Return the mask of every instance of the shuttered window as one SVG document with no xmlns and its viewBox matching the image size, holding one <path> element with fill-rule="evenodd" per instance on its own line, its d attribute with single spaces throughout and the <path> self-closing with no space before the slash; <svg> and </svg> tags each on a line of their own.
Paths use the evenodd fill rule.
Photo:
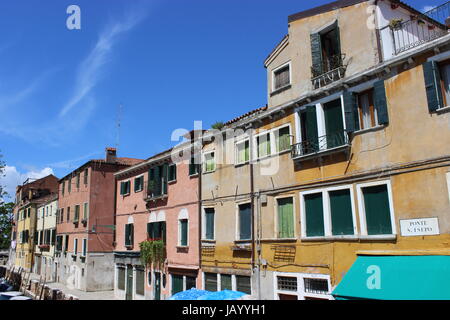
<svg viewBox="0 0 450 320">
<path fill-rule="evenodd" d="M 205 290 L 214 292 L 217 291 L 218 291 L 217 274 L 213 273 L 206 273 L 204 274 L 205 278 Z"/>
<path fill-rule="evenodd" d="M 183 291 L 183 276 L 181 275 L 175 275 L 173 274 L 171 275 L 172 279 L 172 289 L 171 291 L 172 295 L 173 295 L 179 292 Z"/>
<path fill-rule="evenodd" d="M 213 240 L 214 238 L 214 228 L 215 216 L 215 212 L 214 208 L 205 208 L 205 239 L 209 240 Z"/>
<path fill-rule="evenodd" d="M 134 225 L 132 224 L 126 224 L 125 227 L 125 246 L 132 246 L 134 242 Z"/>
<path fill-rule="evenodd" d="M 190 158 L 189 169 L 189 174 L 190 176 L 195 175 L 199 173 L 199 167 L 198 162 L 197 162 L 195 157 L 194 156 Z"/>
<path fill-rule="evenodd" d="M 352 92 L 344 91 L 343 96 L 344 104 L 344 108 L 346 128 L 347 132 L 351 133 L 360 129 L 360 125 L 358 107 L 357 99 L 356 94 Z"/>
<path fill-rule="evenodd" d="M 137 268 L 136 271 L 136 294 L 144 296 L 143 295 L 145 294 L 144 287 L 145 281 L 145 277 L 144 270 L 139 268 Z"/>
<path fill-rule="evenodd" d="M 170 164 L 168 168 L 169 172 L 168 173 L 168 180 L 169 182 L 176 181 L 177 179 L 177 168 L 176 164 Z"/>
<path fill-rule="evenodd" d="M 290 84 L 290 66 L 289 64 L 277 69 L 273 72 L 274 90 L 277 90 L 286 86 Z"/>
<path fill-rule="evenodd" d="M 181 219 L 180 221 L 179 219 L 180 234 L 180 238 L 179 242 L 180 246 L 188 246 L 188 220 L 186 219 Z"/>
<path fill-rule="evenodd" d="M 384 81 L 383 80 L 379 80 L 374 83 L 373 96 L 374 101 L 373 101 L 377 116 L 379 124 L 386 125 L 389 123 L 389 119 L 387 105 L 387 101 Z"/>
<path fill-rule="evenodd" d="M 88 183 L 88 169 L 87 167 L 84 171 L 84 184 L 87 185 Z"/>
<path fill-rule="evenodd" d="M 196 288 L 196 278 L 194 277 L 189 276 L 185 276 L 186 282 L 186 290 L 189 290 L 193 288 Z"/>
<path fill-rule="evenodd" d="M 293 202 L 293 198 L 285 198 L 277 200 L 278 210 L 278 238 L 294 238 L 294 223 Z"/>
<path fill-rule="evenodd" d="M 450 60 L 445 61 L 439 64 L 440 76 L 441 83 L 440 81 L 443 99 L 443 107 L 449 106 L 450 104 Z"/>
<path fill-rule="evenodd" d="M 271 154 L 271 150 L 270 133 L 269 133 L 258 136 L 256 139 L 257 145 L 257 154 L 258 158 L 264 157 L 269 155 Z"/>
<path fill-rule="evenodd" d="M 83 239 L 82 240 L 82 256 L 85 257 L 86 257 L 87 251 L 87 239 L 85 238 Z"/>
<path fill-rule="evenodd" d="M 168 163 L 163 165 L 157 166 L 149 169 L 149 182 L 148 186 L 149 194 L 153 197 L 159 197 L 163 195 L 167 194 L 168 171 Z"/>
<path fill-rule="evenodd" d="M 80 217 L 80 205 L 76 205 L 75 207 L 74 222 L 78 222 Z"/>
<path fill-rule="evenodd" d="M 323 203 L 323 198 L 322 193 L 316 193 L 314 194 L 309 194 L 304 196 L 305 207 L 306 225 L 306 237 L 323 236 L 325 235 L 324 226 Z"/>
<path fill-rule="evenodd" d="M 143 176 L 141 176 L 134 179 L 134 192 L 139 192 L 143 190 Z"/>
<path fill-rule="evenodd" d="M 244 276 L 236 275 L 236 290 L 251 295 L 251 278 L 247 276 Z"/>
<path fill-rule="evenodd" d="M 444 97 L 442 93 L 441 86 L 441 78 L 437 61 L 428 61 L 423 64 L 423 68 L 425 84 L 425 88 L 427 97 L 428 107 L 429 111 L 432 112 L 444 107 Z"/>
<path fill-rule="evenodd" d="M 383 235 L 392 234 L 391 214 L 388 193 L 387 184 L 362 188 L 362 192 L 364 201 L 364 207 L 366 220 L 367 234 L 370 235 Z"/>
<path fill-rule="evenodd" d="M 130 192 L 130 181 L 123 181 L 125 182 L 121 182 L 120 194 L 123 195 L 121 196 L 128 195 Z"/>
<path fill-rule="evenodd" d="M 361 130 L 362 129 L 367 129 L 378 125 L 378 121 L 377 110 L 374 106 L 373 96 L 375 90 L 371 89 L 366 91 L 365 91 L 358 94 L 357 97 L 358 109 L 359 117 L 358 117 Z"/>
<path fill-rule="evenodd" d="M 275 131 L 275 137 L 276 151 L 277 153 L 282 152 L 288 150 L 290 150 L 291 146 L 290 126 L 287 126 L 282 128 Z"/>
<path fill-rule="evenodd" d="M 220 275 L 221 281 L 221 290 L 232 290 L 232 276 L 228 274 L 222 274 Z"/>
<path fill-rule="evenodd" d="M 251 212 L 251 204 L 241 204 L 243 205 L 239 205 L 239 240 L 250 240 L 251 238 L 251 219 L 252 221 Z"/>
<path fill-rule="evenodd" d="M 163 240 L 164 244 L 166 241 L 166 222 L 162 221 L 163 222 L 158 222 L 148 223 L 147 226 L 147 232 L 149 239 L 156 240 Z"/>
<path fill-rule="evenodd" d="M 83 214 L 83 219 L 86 220 L 88 219 L 89 215 L 89 208 L 88 203 L 84 203 Z"/>
<path fill-rule="evenodd" d="M 247 140 L 242 142 L 236 143 L 236 158 L 237 156 L 236 164 L 242 164 L 248 162 L 250 159 L 249 140 Z"/>
<path fill-rule="evenodd" d="M 342 190 L 330 191 L 329 194 L 331 215 L 332 227 L 332 235 L 353 235 L 354 231 L 351 200 L 350 189 L 344 189 Z"/>
<path fill-rule="evenodd" d="M 214 152 L 204 153 L 204 171 L 205 173 L 214 171 L 216 167 L 215 160 L 215 154 Z"/>
<path fill-rule="evenodd" d="M 118 280 L 118 289 L 121 290 L 125 290 L 125 268 L 123 267 L 119 267 L 118 270 L 118 276 L 117 274 Z"/>
</svg>

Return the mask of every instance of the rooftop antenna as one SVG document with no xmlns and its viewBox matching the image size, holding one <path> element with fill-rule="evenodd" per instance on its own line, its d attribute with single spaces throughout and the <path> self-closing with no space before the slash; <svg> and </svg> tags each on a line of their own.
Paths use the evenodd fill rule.
<svg viewBox="0 0 450 320">
<path fill-rule="evenodd" d="M 115 145 L 117 151 L 119 149 L 120 141 L 120 135 L 121 119 L 123 106 L 122 103 L 120 103 L 117 108 L 116 121 L 116 143 Z"/>
</svg>

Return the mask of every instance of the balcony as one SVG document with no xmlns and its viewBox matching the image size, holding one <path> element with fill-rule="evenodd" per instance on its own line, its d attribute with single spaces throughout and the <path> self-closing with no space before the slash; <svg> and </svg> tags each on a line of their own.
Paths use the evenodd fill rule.
<svg viewBox="0 0 450 320">
<path fill-rule="evenodd" d="M 420 15 L 411 16 L 411 19 L 404 21 L 401 19 L 392 19 L 389 24 L 380 30 L 381 38 L 384 46 L 389 46 L 389 42 L 392 42 L 392 54 L 395 56 L 423 44 L 444 36 L 448 34 L 448 26 L 450 14 L 450 0 L 448 2 Z M 384 52 L 385 56 L 388 52 Z"/>
<path fill-rule="evenodd" d="M 317 89 L 343 78 L 344 77 L 347 66 L 344 62 L 346 55 L 344 54 L 340 54 L 332 56 L 322 59 L 324 60 L 319 68 L 311 67 L 312 78 L 311 79 L 314 89 Z"/>
<path fill-rule="evenodd" d="M 164 182 L 159 186 L 157 186 L 151 183 L 145 182 L 144 185 L 143 193 L 143 197 L 145 201 L 154 201 L 164 199 L 168 197 L 167 192 L 167 184 L 165 188 L 164 186 Z"/>
<path fill-rule="evenodd" d="M 348 135 L 346 131 L 342 131 L 319 137 L 316 141 L 312 141 L 306 140 L 292 146 L 291 153 L 292 159 L 297 160 L 305 160 L 313 158 L 318 156 L 322 156 L 340 152 L 345 151 L 350 147 Z"/>
<path fill-rule="evenodd" d="M 39 251 L 49 251 L 50 247 L 50 245 L 48 244 L 42 244 L 37 247 L 41 250 Z"/>
</svg>

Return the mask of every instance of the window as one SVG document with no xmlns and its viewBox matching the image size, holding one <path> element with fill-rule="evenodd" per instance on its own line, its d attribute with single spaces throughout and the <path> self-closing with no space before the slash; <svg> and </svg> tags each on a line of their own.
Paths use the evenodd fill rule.
<svg viewBox="0 0 450 320">
<path fill-rule="evenodd" d="M 281 199 L 277 199 L 278 224 L 278 238 L 295 238 L 294 229 L 294 217 L 293 202 L 293 198 L 285 198 Z"/>
<path fill-rule="evenodd" d="M 76 179 L 76 186 L 78 190 L 80 186 L 80 173 L 78 173 Z"/>
<path fill-rule="evenodd" d="M 74 218 L 74 222 L 78 222 L 80 217 L 80 205 L 75 205 L 75 211 Z"/>
<path fill-rule="evenodd" d="M 121 185 L 120 190 L 120 195 L 125 196 L 125 195 L 129 195 L 130 193 L 130 181 L 123 181 L 125 182 L 121 182 L 120 187 Z"/>
<path fill-rule="evenodd" d="M 136 294 L 141 295 L 143 296 L 145 293 L 144 289 L 145 279 L 144 269 L 138 268 L 136 268 Z"/>
<path fill-rule="evenodd" d="M 217 278 L 217 274 L 213 273 L 204 273 L 205 290 L 214 292 L 218 290 L 217 287 L 218 287 Z"/>
<path fill-rule="evenodd" d="M 88 203 L 84 203 L 83 208 L 83 220 L 87 220 L 89 216 L 89 208 Z"/>
<path fill-rule="evenodd" d="M 69 235 L 65 235 L 64 250 L 64 252 L 67 252 L 68 251 L 69 241 Z"/>
<path fill-rule="evenodd" d="M 121 290 L 125 290 L 125 268 L 123 266 L 119 266 L 121 267 L 118 267 L 118 282 L 117 280 L 118 285 L 118 289 Z"/>
<path fill-rule="evenodd" d="M 143 190 L 143 186 L 144 178 L 145 177 L 141 176 L 134 179 L 134 193 L 139 192 Z"/>
<path fill-rule="evenodd" d="M 63 236 L 58 235 L 56 238 L 56 251 L 62 251 L 63 240 Z"/>
<path fill-rule="evenodd" d="M 232 276 L 228 274 L 221 274 L 220 276 L 220 280 L 221 290 L 232 290 Z"/>
<path fill-rule="evenodd" d="M 171 182 L 176 181 L 177 177 L 177 168 L 176 164 L 170 164 L 168 168 L 168 182 Z"/>
<path fill-rule="evenodd" d="M 271 155 L 271 150 L 270 133 L 266 133 L 256 137 L 257 153 L 257 158 L 260 158 Z"/>
<path fill-rule="evenodd" d="M 86 186 L 88 183 L 88 169 L 87 167 L 84 171 L 84 181 L 83 181 Z"/>
<path fill-rule="evenodd" d="M 199 173 L 199 168 L 198 161 L 197 161 L 195 156 L 193 156 L 190 158 L 189 169 L 189 176 L 191 176 L 195 175 Z"/>
<path fill-rule="evenodd" d="M 251 238 L 251 223 L 252 219 L 251 214 L 251 205 L 250 203 L 248 204 L 242 204 L 238 206 L 238 219 L 239 232 L 238 236 L 239 236 L 238 240 L 250 240 Z"/>
<path fill-rule="evenodd" d="M 56 239 L 56 229 L 52 229 L 51 232 L 51 241 L 50 243 L 52 246 L 55 245 Z"/>
<path fill-rule="evenodd" d="M 164 244 L 166 241 L 166 224 L 165 220 L 160 222 L 156 222 L 148 223 L 147 226 L 147 234 L 149 239 L 152 240 L 163 240 Z"/>
<path fill-rule="evenodd" d="M 63 181 L 62 184 L 61 190 L 63 197 L 65 193 L 65 181 Z"/>
<path fill-rule="evenodd" d="M 125 246 L 129 247 L 133 246 L 134 240 L 134 225 L 131 223 L 125 225 Z"/>
<path fill-rule="evenodd" d="M 215 162 L 215 153 L 213 152 L 209 152 L 204 154 L 204 167 L 203 169 L 205 173 L 212 172 L 214 171 L 216 167 Z"/>
<path fill-rule="evenodd" d="M 371 128 L 377 126 L 378 124 L 377 110 L 374 106 L 373 95 L 373 89 L 371 89 L 357 94 L 357 99 L 358 109 L 360 128 L 361 130 Z"/>
<path fill-rule="evenodd" d="M 160 197 L 167 194 L 167 190 L 168 168 L 168 164 L 164 164 L 162 165 L 153 167 L 149 169 L 148 190 L 148 194 L 150 198 Z"/>
<path fill-rule="evenodd" d="M 440 76 L 440 83 L 443 95 L 443 98 L 444 102 L 443 106 L 449 106 L 450 104 L 450 59 L 439 64 Z"/>
<path fill-rule="evenodd" d="M 60 217 L 59 222 L 62 223 L 64 222 L 64 208 L 61 208 L 60 211 Z"/>
<path fill-rule="evenodd" d="M 188 246 L 188 220 L 186 219 L 183 219 L 179 220 L 179 236 L 180 234 L 179 241 L 179 245 L 182 246 Z"/>
<path fill-rule="evenodd" d="M 425 85 L 425 89 L 427 97 L 428 107 L 429 111 L 432 112 L 442 109 L 449 106 L 450 102 L 450 60 L 447 60 L 439 62 L 431 60 L 433 61 L 428 61 L 423 64 L 423 68 Z"/>
<path fill-rule="evenodd" d="M 177 275 L 173 274 L 171 275 L 172 279 L 172 289 L 171 291 L 172 295 L 173 295 L 179 292 L 183 291 L 183 276 L 181 275 Z"/>
<path fill-rule="evenodd" d="M 295 277 L 288 277 L 278 276 L 277 278 L 277 282 L 278 290 L 287 291 L 297 291 L 297 278 Z"/>
<path fill-rule="evenodd" d="M 214 240 L 215 216 L 215 212 L 214 208 L 206 208 L 204 209 L 205 223 L 205 232 L 204 236 L 206 240 Z"/>
<path fill-rule="evenodd" d="M 196 278 L 194 277 L 189 276 L 185 276 L 186 285 L 185 287 L 186 289 L 184 290 L 189 290 L 193 288 L 196 288 Z"/>
<path fill-rule="evenodd" d="M 353 198 L 351 186 L 345 186 L 343 187 L 331 188 L 319 190 L 315 190 L 301 193 L 302 209 L 302 219 L 304 222 L 302 225 L 302 236 L 307 237 L 342 236 L 351 236 L 355 235 L 355 228 L 353 202 Z"/>
<path fill-rule="evenodd" d="M 274 131 L 275 138 L 276 152 L 279 153 L 291 149 L 291 141 L 290 126 L 286 126 L 281 128 Z"/>
<path fill-rule="evenodd" d="M 74 239 L 74 247 L 73 254 L 75 254 L 75 256 L 78 252 L 78 239 Z"/>
<path fill-rule="evenodd" d="M 87 251 L 87 240 L 85 237 L 82 241 L 82 256 L 85 257 L 86 257 Z"/>
<path fill-rule="evenodd" d="M 66 221 L 69 222 L 70 222 L 70 207 L 67 207 L 67 217 Z"/>
<path fill-rule="evenodd" d="M 71 180 L 73 179 L 69 178 L 68 181 L 68 191 L 70 194 L 71 190 Z"/>
<path fill-rule="evenodd" d="M 251 278 L 248 276 L 244 276 L 236 275 L 236 290 L 251 295 Z"/>
<path fill-rule="evenodd" d="M 280 67 L 279 67 L 273 71 L 273 91 L 283 88 L 289 85 L 290 85 L 290 63 L 288 63 L 284 65 Z"/>
<path fill-rule="evenodd" d="M 249 162 L 250 158 L 250 141 L 248 140 L 244 140 L 246 141 L 237 142 L 236 145 L 236 164 L 243 164 Z"/>
<path fill-rule="evenodd" d="M 394 220 L 393 215 L 390 186 L 389 182 L 382 182 L 380 183 L 372 183 L 360 185 L 358 187 L 358 202 L 360 206 L 360 212 L 362 220 L 361 222 L 363 234 L 369 235 L 390 235 L 395 234 Z"/>
<path fill-rule="evenodd" d="M 305 291 L 306 293 L 323 294 L 328 294 L 328 281 L 325 279 L 304 278 L 304 283 Z"/>
</svg>

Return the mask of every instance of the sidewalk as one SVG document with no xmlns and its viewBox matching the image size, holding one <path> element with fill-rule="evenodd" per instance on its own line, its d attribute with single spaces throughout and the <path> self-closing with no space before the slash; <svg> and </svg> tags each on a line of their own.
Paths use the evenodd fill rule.
<svg viewBox="0 0 450 320">
<path fill-rule="evenodd" d="M 114 291 L 112 290 L 107 291 L 87 292 L 75 289 L 69 288 L 63 284 L 55 282 L 47 282 L 46 284 L 51 288 L 58 289 L 62 291 L 66 294 L 70 294 L 75 296 L 79 298 L 79 300 L 118 300 L 114 296 Z M 39 281 L 39 275 L 31 274 L 31 279 Z"/>
</svg>

